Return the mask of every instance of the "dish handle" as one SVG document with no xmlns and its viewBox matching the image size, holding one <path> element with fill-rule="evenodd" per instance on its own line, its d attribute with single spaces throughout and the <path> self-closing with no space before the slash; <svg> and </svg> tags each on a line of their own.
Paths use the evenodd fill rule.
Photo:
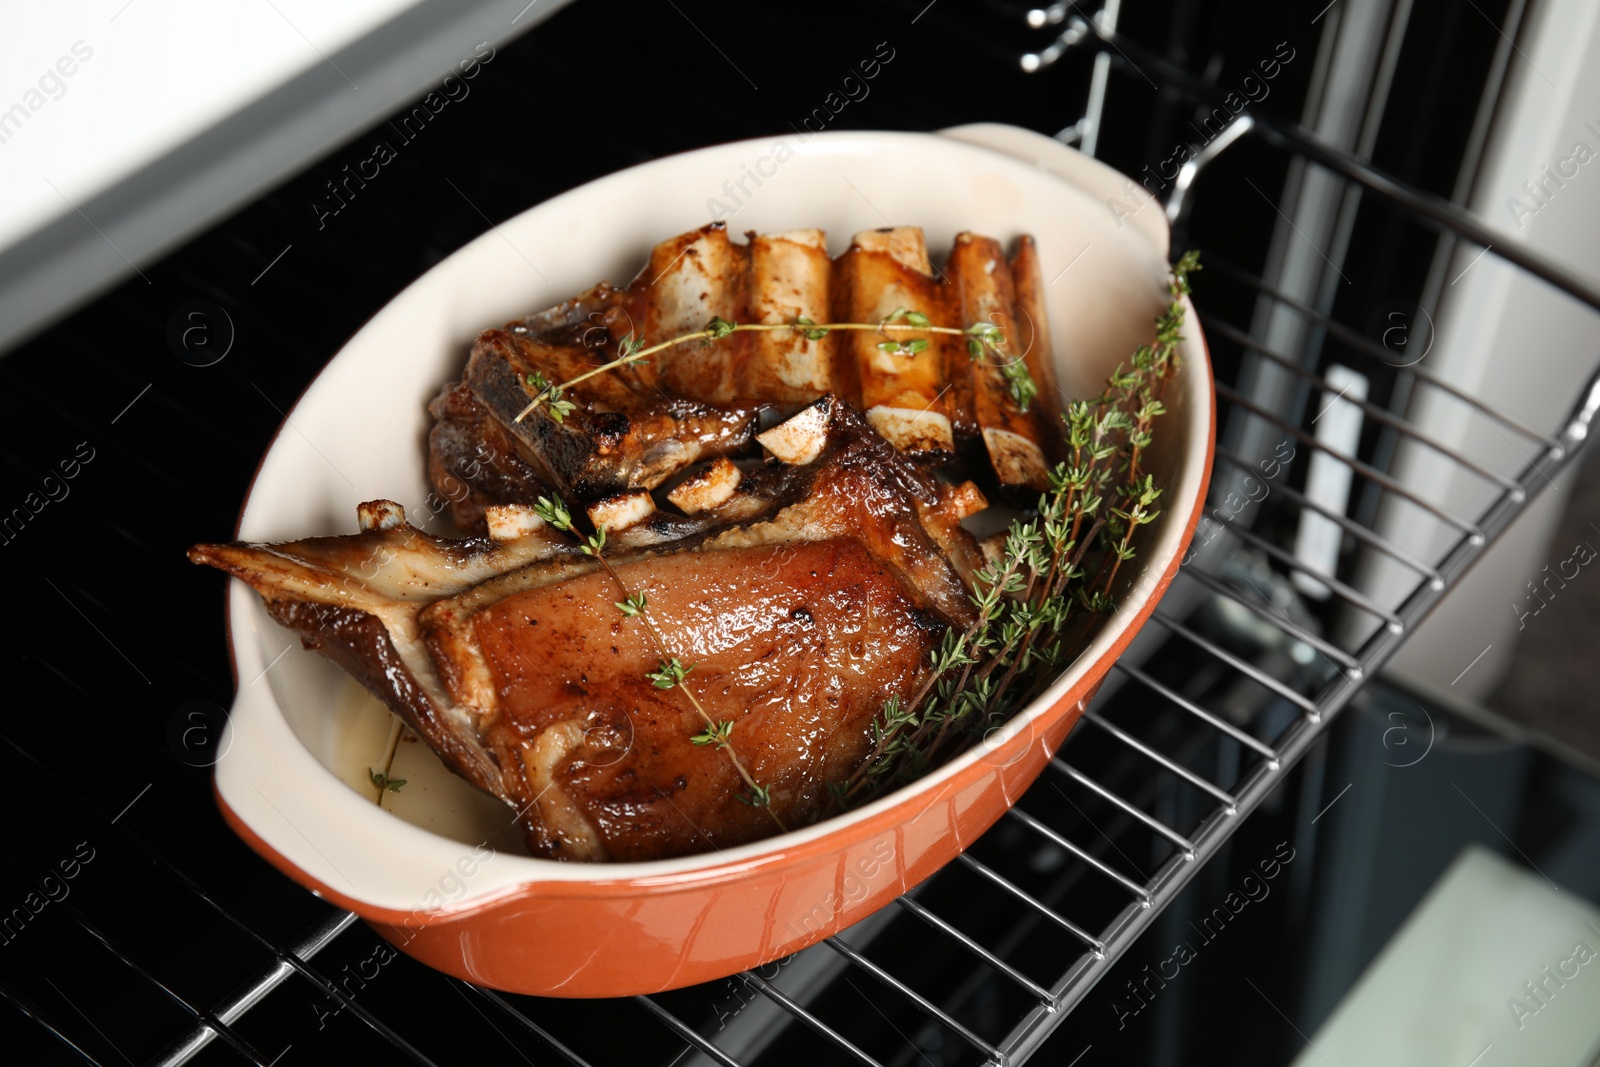
<svg viewBox="0 0 1600 1067">
<path fill-rule="evenodd" d="M 1142 235 L 1165 262 L 1170 256 L 1170 228 L 1163 207 L 1142 185 L 1106 164 L 1051 137 L 1013 125 L 998 123 L 975 123 L 938 130 L 936 135 L 991 150 L 1022 160 L 1050 173 L 1102 203 L 1104 209 L 1118 229 L 1132 228 Z"/>
</svg>

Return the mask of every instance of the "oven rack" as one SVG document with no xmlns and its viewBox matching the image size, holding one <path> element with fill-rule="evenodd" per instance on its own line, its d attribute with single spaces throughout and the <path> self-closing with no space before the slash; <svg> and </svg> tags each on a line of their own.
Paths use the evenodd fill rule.
<svg viewBox="0 0 1600 1067">
<path fill-rule="evenodd" d="M 1218 520 L 1224 539 L 1263 560 L 1264 568 L 1244 572 L 1206 551 L 1184 566 L 1139 643 L 1161 643 L 1256 693 L 1251 701 L 1201 699 L 1186 691 L 1182 674 L 1149 657 L 1127 656 L 1037 785 L 970 851 L 885 912 L 785 963 L 736 975 L 714 989 L 638 997 L 601 1006 L 623 1025 L 655 1028 L 662 1063 L 753 1064 L 787 1022 L 835 1061 L 890 1065 L 913 1062 L 923 1048 L 940 1048 L 939 1062 L 1024 1063 L 1329 727 L 1329 723 L 1545 485 L 1576 459 L 1600 402 L 1600 373 L 1583 384 L 1569 413 L 1547 428 L 1532 427 L 1415 366 L 1401 370 L 1416 387 L 1471 407 L 1527 459 L 1501 468 L 1487 466 L 1430 437 L 1402 413 L 1355 401 L 1365 415 L 1483 484 L 1482 504 L 1467 513 L 1371 464 L 1327 448 L 1300 419 L 1260 406 L 1236 383 L 1218 382 L 1219 415 L 1257 424 L 1296 442 L 1297 464 L 1322 451 L 1352 468 L 1358 483 L 1432 521 L 1451 541 L 1431 559 L 1393 542 L 1371 522 L 1326 509 L 1283 478 L 1271 486 L 1275 509 L 1323 515 L 1351 542 L 1383 554 L 1414 576 L 1395 608 L 1355 576 L 1319 573 L 1296 557 L 1283 524 Z M 158 1063 L 214 1062 L 274 1063 L 283 1054 L 249 1032 L 252 1012 L 292 989 L 322 998 L 367 1028 L 373 1042 L 400 1062 L 437 1063 L 408 1036 L 413 1023 L 354 997 L 317 959 L 353 935 L 354 916 L 329 909 L 297 939 L 274 937 L 233 912 L 168 856 L 88 799 L 80 786 L 54 778 L 55 788 L 95 813 L 96 831 L 152 864 L 187 906 L 214 913 L 257 951 L 263 964 L 226 997 L 204 1002 L 163 983 L 131 947 L 69 902 L 58 907 L 187 1021 Z M 1478 246 L 1600 310 L 1596 285 L 1488 230 L 1464 210 L 1394 179 L 1289 123 L 1244 112 L 1217 148 L 1190 165 L 1168 210 L 1180 224 L 1203 197 L 1206 169 L 1224 149 L 1250 137 L 1287 157 L 1323 166 L 1448 240 Z M 440 979 L 508 1041 L 573 1064 L 608 1063 L 606 1054 L 560 1023 L 560 1003 L 496 993 L 453 979 Z M 1204 281 L 1293 313 L 1347 359 L 1392 368 L 1391 353 L 1363 334 L 1219 256 L 1206 255 Z M 1067 15 L 1037 24 L 1064 26 L 1059 43 L 1158 73 L 1166 89 L 1193 103 L 1210 103 L 1213 90 L 1096 21 Z M 1314 352 L 1274 350 L 1254 338 L 1250 325 L 1210 312 L 1203 296 L 1200 315 L 1214 354 L 1230 349 L 1282 368 L 1324 397 L 1339 392 L 1316 374 Z M 1315 580 L 1366 624 L 1329 633 L 1315 618 L 1288 614 L 1259 583 L 1295 571 Z M 1225 645 L 1192 618 L 1186 607 L 1202 603 L 1249 617 L 1276 632 L 1293 655 L 1264 659 Z M 967 960 L 964 980 L 878 961 L 873 948 L 909 929 L 942 958 Z M 841 985 L 875 991 L 902 1044 L 863 1038 L 829 990 Z M 106 1062 L 73 1040 L 70 1019 L 1 981 L 0 996 L 86 1063 Z M 1216 484 L 1232 469 L 1251 470 L 1258 458 L 1219 441 Z M 977 898 L 1010 915 L 1000 923 L 975 922 L 950 903 Z M 8 739 L 9 756 L 50 777 L 39 761 Z M 716 1001 L 732 996 L 740 1005 L 729 1026 Z"/>
</svg>

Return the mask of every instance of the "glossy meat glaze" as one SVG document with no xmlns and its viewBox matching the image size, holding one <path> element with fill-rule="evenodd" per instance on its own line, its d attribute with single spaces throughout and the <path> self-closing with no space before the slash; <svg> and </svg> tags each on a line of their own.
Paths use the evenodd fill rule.
<svg viewBox="0 0 1600 1067">
<path fill-rule="evenodd" d="M 929 654 L 947 627 L 971 621 L 968 581 L 983 557 L 959 522 L 985 503 L 973 486 L 941 483 L 893 448 L 856 410 L 830 394 L 760 437 L 775 460 L 680 487 L 688 516 L 659 511 L 642 492 L 592 506 L 590 520 L 608 526 L 610 574 L 522 506 L 487 505 L 487 536 L 452 541 L 415 530 L 392 501 L 362 504 L 360 533 L 270 545 L 198 545 L 189 556 L 244 580 L 261 594 L 274 617 L 353 675 L 411 725 L 455 772 L 517 809 L 534 855 L 583 860 L 642 860 L 728 847 L 776 832 L 769 813 L 736 801 L 743 785 L 724 754 L 690 740 L 704 725 L 679 691 L 657 689 L 644 677 L 660 660 L 639 619 L 624 617 L 615 603 L 641 591 L 671 653 L 693 667 L 688 681 L 713 719 L 733 721 L 738 751 L 755 778 L 771 790 L 773 814 L 792 828 L 822 815 L 828 782 L 846 779 L 868 754 L 871 722 L 891 695 L 909 696 L 928 668 Z"/>
<path fill-rule="evenodd" d="M 821 229 L 747 235 L 746 244 L 732 240 L 719 222 L 659 243 L 635 281 L 622 290 L 605 283 L 559 306 L 480 335 L 461 382 L 449 384 L 431 409 L 436 421 L 430 440 L 430 469 L 436 489 L 453 501 L 452 517 L 462 529 L 482 530 L 485 504 L 532 500 L 552 486 L 570 499 L 589 500 L 630 489 L 653 489 L 700 460 L 748 451 L 764 411 L 785 414 L 830 392 L 859 408 L 877 431 L 901 451 L 938 464 L 960 455 L 991 469 L 993 486 L 1027 496 L 1044 486 L 1047 465 L 1057 457 L 1059 399 L 1050 358 L 1038 254 L 1031 237 L 1020 237 L 1010 257 L 994 239 L 959 233 L 942 269 L 931 262 L 920 228 L 900 227 L 858 232 L 842 255 L 831 259 Z M 686 343 L 572 386 L 567 395 L 578 409 L 558 422 L 544 408 L 516 421 L 538 391 L 529 375 L 557 384 L 617 357 L 621 340 L 631 335 L 651 345 L 700 330 L 715 316 L 734 323 L 880 322 L 902 309 L 924 312 L 933 325 L 964 330 L 983 321 L 1000 327 L 1004 340 L 977 359 L 968 352 L 967 337 L 913 331 L 835 331 L 815 340 L 798 331 L 737 332 L 710 345 Z M 1026 412 L 1011 397 L 1002 367 L 1023 362 L 1038 387 L 1038 397 Z M 928 344 L 915 354 L 879 347 L 887 339 Z"/>
</svg>

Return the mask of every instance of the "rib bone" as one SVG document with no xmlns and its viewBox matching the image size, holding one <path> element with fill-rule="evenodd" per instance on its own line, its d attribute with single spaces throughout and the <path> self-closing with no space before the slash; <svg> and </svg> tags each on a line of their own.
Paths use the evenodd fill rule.
<svg viewBox="0 0 1600 1067">
<path fill-rule="evenodd" d="M 482 508 L 491 503 L 528 503 L 551 488 L 581 505 L 628 490 L 653 488 L 696 463 L 718 456 L 754 458 L 752 439 L 767 409 L 784 414 L 828 392 L 850 401 L 897 449 L 936 464 L 973 450 L 990 462 L 1001 490 L 1041 489 L 1047 459 L 1059 459 L 1057 405 L 1036 249 L 1023 237 L 1010 264 L 996 241 L 962 233 L 943 272 L 935 272 L 920 228 L 898 227 L 862 231 L 836 261 L 828 259 L 824 234 L 813 228 L 750 236 L 747 244 L 732 241 L 720 223 L 657 244 L 641 274 L 624 290 L 602 283 L 568 302 L 479 336 L 462 382 L 449 384 L 432 407 L 438 421 L 430 438 L 430 476 L 464 529 L 483 530 Z M 743 324 L 877 323 L 902 310 L 924 313 L 938 327 L 961 329 L 992 318 L 1006 333 L 1001 355 L 972 360 L 963 337 L 914 329 L 836 330 L 814 339 L 799 330 L 737 331 L 712 343 L 685 342 L 570 386 L 564 397 L 577 408 L 560 418 L 543 402 L 519 420 L 544 385 L 568 382 L 618 357 L 625 337 L 651 346 L 703 329 L 713 316 Z M 1020 412 L 998 366 L 1021 359 L 1039 385 L 1036 411 Z"/>
</svg>

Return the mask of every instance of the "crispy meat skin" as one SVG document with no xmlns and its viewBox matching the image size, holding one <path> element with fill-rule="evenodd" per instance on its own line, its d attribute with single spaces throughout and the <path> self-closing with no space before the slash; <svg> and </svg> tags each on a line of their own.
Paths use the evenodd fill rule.
<svg viewBox="0 0 1600 1067">
<path fill-rule="evenodd" d="M 617 568 L 630 590 L 647 592 L 653 620 L 691 671 L 688 682 L 713 718 L 734 720 L 734 744 L 754 777 L 772 790 L 774 810 L 790 826 L 813 822 L 822 812 L 827 781 L 847 778 L 869 745 L 868 726 L 886 692 L 906 692 L 917 681 L 943 625 L 920 607 L 904 579 L 855 540 L 846 538 L 649 557 Z M 612 860 L 639 860 L 725 847 L 768 835 L 775 829 L 766 813 L 732 799 L 745 788 L 727 758 L 691 741 L 705 726 L 680 692 L 658 689 L 644 676 L 661 661 L 641 622 L 623 618 L 613 603 L 624 595 L 610 575 L 600 571 L 508 596 L 473 616 L 472 628 L 501 694 L 498 712 L 484 732 L 502 767 L 540 735 L 565 723 L 579 726 L 581 740 L 561 756 L 548 779 L 531 772 L 506 784 L 520 806 L 558 800 L 584 813 Z M 556 856 L 570 846 L 567 835 L 551 831 L 549 816 L 535 828 L 535 848 Z"/>
<path fill-rule="evenodd" d="M 392 523 L 353 535 L 270 545 L 199 545 L 190 557 L 244 579 L 261 593 L 274 617 L 350 672 L 414 727 L 454 771 L 519 810 L 534 853 L 569 859 L 650 859 L 731 846 L 776 832 L 769 815 L 735 800 L 743 785 L 724 754 L 689 740 L 704 727 L 680 692 L 657 690 L 643 677 L 660 659 L 640 620 L 625 618 L 614 606 L 624 595 L 614 578 L 546 527 L 510 541 L 440 539 L 395 522 L 396 507 L 376 502 L 363 506 L 364 521 Z M 809 408 L 827 434 L 815 458 L 804 464 L 772 463 L 747 473 L 730 499 L 692 517 L 660 513 L 611 537 L 608 556 L 630 592 L 642 592 L 672 654 L 695 666 L 688 681 L 712 718 L 734 721 L 734 745 L 755 777 L 772 791 L 774 812 L 791 828 L 814 820 L 821 812 L 827 782 L 847 777 L 870 749 L 869 725 L 888 696 L 915 688 L 945 627 L 970 622 L 973 612 L 962 577 L 980 557 L 959 526 L 958 493 L 935 482 L 874 432 L 859 413 L 829 395 Z"/>
<path fill-rule="evenodd" d="M 454 772 L 496 796 L 503 792 L 499 770 L 461 731 L 465 718 L 435 696 L 440 689 L 435 666 L 423 654 L 415 617 L 426 604 L 533 561 L 572 559 L 577 551 L 555 537 L 535 535 L 502 546 L 481 537 L 452 542 L 406 526 L 388 529 L 368 529 L 356 535 L 310 538 L 282 545 L 202 544 L 189 549 L 190 560 L 219 568 L 251 585 L 261 594 L 272 617 L 301 634 L 303 643 L 329 657 L 374 693 L 424 738 Z"/>
<path fill-rule="evenodd" d="M 538 457 L 564 495 L 583 502 L 632 488 L 654 488 L 675 472 L 717 452 L 742 448 L 754 431 L 759 405 L 711 405 L 695 400 L 660 395 L 644 396 L 627 388 L 623 379 L 603 375 L 591 380 L 597 385 L 572 395 L 584 398 L 578 409 L 559 423 L 541 413 L 517 423 L 515 417 L 533 395 L 525 379 L 537 370 L 551 381 L 564 381 L 592 366 L 580 349 L 549 344 L 509 330 L 492 329 L 480 335 L 468 364 L 465 382 L 482 407 L 495 414 L 500 426 Z"/>
<path fill-rule="evenodd" d="M 482 413 L 467 417 L 434 411 L 444 428 L 430 438 L 430 470 L 442 495 L 452 456 L 475 453 L 479 437 L 492 452 L 513 441 L 524 462 L 570 500 L 587 501 L 632 488 L 652 488 L 700 459 L 753 454 L 749 441 L 764 407 L 787 412 L 828 392 L 852 402 L 897 449 L 939 463 L 958 451 L 986 458 L 1000 488 L 1027 496 L 1044 487 L 1045 457 L 1054 453 L 1057 428 L 1048 350 L 1031 342 L 1047 339 L 1036 250 L 1025 236 L 1010 263 L 995 240 L 959 234 L 946 271 L 934 270 L 920 228 L 896 227 L 857 233 L 843 255 L 830 260 L 821 230 L 747 235 L 748 243 L 733 242 L 719 223 L 658 243 L 638 277 L 624 290 L 603 283 L 571 300 L 478 337 L 462 382 Z M 787 331 L 738 332 L 709 346 L 689 343 L 658 353 L 646 363 L 613 370 L 570 388 L 577 410 L 559 423 L 540 409 L 518 423 L 516 417 L 536 394 L 530 373 L 559 384 L 616 357 L 627 335 L 650 345 L 702 329 L 714 315 L 740 323 L 877 322 L 901 308 L 924 311 L 935 325 L 962 328 L 989 319 L 1008 333 L 1004 354 L 973 361 L 964 338 L 899 331 L 892 340 L 930 342 L 923 352 L 910 356 L 878 347 L 890 335 L 838 330 L 816 340 Z M 473 496 L 455 509 L 467 529 L 479 530 L 484 502 L 532 502 L 541 489 L 518 472 L 473 485 Z M 1023 357 L 1041 388 L 1039 407 L 1019 412 L 999 375 L 998 363 Z"/>
<path fill-rule="evenodd" d="M 549 493 L 550 477 L 535 455 L 484 408 L 464 383 L 453 382 L 446 385 L 428 407 L 436 421 L 429 434 L 428 469 L 430 482 L 447 502 L 451 520 L 457 529 L 480 534 L 485 533 L 484 508 L 497 503 L 534 500 Z"/>
<path fill-rule="evenodd" d="M 394 642 L 380 618 L 355 608 L 291 599 L 269 600 L 268 611 L 277 622 L 300 633 L 305 647 L 320 652 L 351 675 L 367 689 L 384 697 L 389 706 L 419 735 L 429 739 L 444 760 L 475 786 L 493 793 L 503 787 L 498 769 L 485 761 L 453 731 L 397 651 Z"/>
</svg>

